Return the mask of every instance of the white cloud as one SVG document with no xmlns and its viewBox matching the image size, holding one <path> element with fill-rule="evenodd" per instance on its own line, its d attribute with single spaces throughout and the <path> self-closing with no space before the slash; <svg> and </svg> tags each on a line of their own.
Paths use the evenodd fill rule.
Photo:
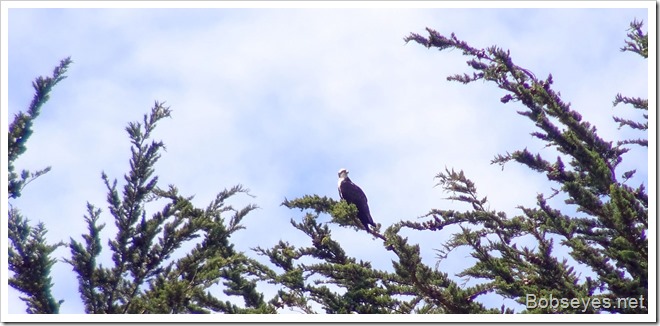
<svg viewBox="0 0 660 326">
<path fill-rule="evenodd" d="M 104 209 L 104 223 L 113 224 L 107 211 L 100 170 L 121 181 L 128 167 L 129 141 L 123 129 L 128 121 L 141 120 L 156 100 L 166 101 L 173 108 L 173 118 L 161 121 L 154 137 L 168 146 L 156 168 L 162 184 L 175 183 L 184 195 L 195 195 L 195 203 L 203 207 L 221 190 L 241 182 L 257 197 L 232 198 L 231 203 L 237 207 L 252 202 L 262 207 L 246 217 L 245 226 L 235 237 L 239 249 L 271 246 L 281 239 L 304 245 L 307 240 L 288 223 L 291 217 L 299 219 L 304 213 L 279 206 L 283 199 L 312 194 L 336 197 L 336 171 L 344 166 L 367 193 L 375 219 L 385 227 L 402 219 L 412 219 L 434 208 L 463 207 L 447 200 L 432 178 L 445 167 L 463 169 L 483 196 L 488 196 L 493 209 L 519 214 L 517 204 L 533 205 L 537 194 L 550 188 L 544 178 L 512 163 L 503 170 L 488 163 L 497 154 L 524 148 L 544 150 L 530 135 L 532 124 L 514 112 L 522 106 L 498 102 L 503 93 L 490 84 L 476 83 L 467 86 L 445 81 L 445 76 L 469 71 L 459 51 L 437 52 L 412 43 L 404 46 L 403 37 L 412 32 L 424 35 L 426 25 L 444 34 L 453 33 L 479 48 L 497 44 L 510 49 L 515 61 L 544 77 L 551 71 L 562 94 L 613 138 L 620 133 L 604 125 L 611 124 L 611 100 L 618 90 L 634 92 L 646 88 L 645 63 L 631 63 L 630 54 L 618 54 L 629 21 L 644 10 L 546 10 L 520 11 L 479 9 L 387 10 L 91 10 L 10 10 L 10 114 L 26 106 L 31 96 L 29 83 L 35 76 L 47 74 L 62 57 L 71 55 L 74 61 L 67 79 L 55 88 L 18 167 L 34 169 L 52 164 L 54 171 L 34 182 L 15 203 L 30 218 L 45 221 L 52 241 L 78 239 L 85 228 L 82 217 L 86 200 Z M 382 253 L 380 244 L 367 235 L 331 226 L 348 251 L 385 269 L 392 258 Z M 75 279 L 70 276 L 63 282 L 68 266 L 55 268 L 55 297 L 66 296 L 65 311 L 78 309 Z M 445 234 L 411 235 L 422 244 L 426 263 L 435 264 L 433 248 L 438 248 Z"/>
</svg>

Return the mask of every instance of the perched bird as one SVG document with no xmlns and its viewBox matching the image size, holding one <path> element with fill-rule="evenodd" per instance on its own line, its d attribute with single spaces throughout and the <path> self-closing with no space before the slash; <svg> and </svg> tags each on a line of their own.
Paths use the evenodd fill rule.
<svg viewBox="0 0 660 326">
<path fill-rule="evenodd" d="M 340 197 L 349 203 L 353 204 L 357 207 L 358 211 L 357 215 L 362 224 L 367 231 L 370 232 L 368 225 L 376 226 L 371 216 L 367 201 L 367 197 L 361 188 L 352 182 L 348 176 L 348 170 L 342 168 L 338 173 L 339 178 L 338 183 L 338 188 Z"/>
</svg>

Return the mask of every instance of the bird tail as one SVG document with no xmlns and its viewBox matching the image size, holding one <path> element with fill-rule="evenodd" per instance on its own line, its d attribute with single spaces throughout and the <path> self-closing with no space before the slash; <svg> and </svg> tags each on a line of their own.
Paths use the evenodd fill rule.
<svg viewBox="0 0 660 326">
<path fill-rule="evenodd" d="M 361 221 L 364 226 L 366 230 L 366 231 L 371 232 L 369 228 L 369 225 L 371 225 L 374 227 L 376 227 L 376 225 L 373 220 L 370 214 L 370 212 L 368 212 L 364 217 Z"/>
</svg>

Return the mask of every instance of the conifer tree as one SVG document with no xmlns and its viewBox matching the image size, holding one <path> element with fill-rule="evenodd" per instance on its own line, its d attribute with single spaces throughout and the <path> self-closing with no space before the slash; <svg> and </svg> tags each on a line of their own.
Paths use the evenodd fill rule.
<svg viewBox="0 0 660 326">
<path fill-rule="evenodd" d="M 475 185 L 461 172 L 447 171 L 437 174 L 440 186 L 454 194 L 450 198 L 472 204 L 473 210 L 459 213 L 445 210 L 433 210 L 428 215 L 431 219 L 424 223 L 404 223 L 408 228 L 438 230 L 453 224 L 471 224 L 477 228 L 465 228 L 444 246 L 445 253 L 460 246 L 469 246 L 478 262 L 458 275 L 487 280 L 486 284 L 499 294 L 524 304 L 526 294 L 549 298 L 597 298 L 604 302 L 615 302 L 620 298 L 648 299 L 648 196 L 643 183 L 635 188 L 625 183 L 636 171 L 618 171 L 617 167 L 630 149 L 624 145 L 634 144 L 646 146 L 646 139 L 621 140 L 615 145 L 598 136 L 596 130 L 565 102 L 552 87 L 552 75 L 541 81 L 531 72 L 514 64 L 509 52 L 493 46 L 485 50 L 473 48 L 453 35 L 446 37 L 431 29 L 427 29 L 428 37 L 412 34 L 404 39 L 441 50 L 455 47 L 471 58 L 468 63 L 475 71 L 471 76 L 466 74 L 450 76 L 447 80 L 468 83 L 479 80 L 492 82 L 509 93 L 500 99 L 503 103 L 520 102 L 526 109 L 517 113 L 529 118 L 539 130 L 531 134 L 561 153 L 554 162 L 523 149 L 495 157 L 492 162 L 502 165 L 514 161 L 546 175 L 547 179 L 560 186 L 548 197 L 539 193 L 535 208 L 520 207 L 524 215 L 508 218 L 505 213 L 485 210 L 486 197 L 478 198 Z M 636 52 L 646 58 L 648 35 L 641 32 L 642 22 L 633 21 L 630 28 L 629 40 L 623 50 Z M 593 271 L 598 277 L 582 279 L 566 259 L 559 261 L 553 254 L 555 239 L 568 248 L 571 257 Z M 643 305 L 609 305 L 590 306 L 586 312 L 647 313 L 649 304 Z M 559 194 L 566 196 L 564 203 L 579 212 L 580 216 L 569 214 L 549 204 L 548 199 Z M 617 95 L 614 104 L 629 103 L 638 109 L 648 110 L 648 100 Z M 515 239 L 523 235 L 532 235 L 537 242 L 536 248 L 516 245 Z M 648 125 L 614 117 L 615 122 L 645 131 Z M 527 310 L 531 312 L 555 312 L 552 307 Z M 561 312 L 580 312 L 582 307 L 575 309 L 568 307 Z"/>
<path fill-rule="evenodd" d="M 72 237 L 67 245 L 72 255 L 64 259 L 77 275 L 81 297 L 87 313 L 275 313 L 277 309 L 292 308 L 307 313 L 341 313 L 598 313 L 648 313 L 648 195 L 644 185 L 628 185 L 637 170 L 621 171 L 619 166 L 631 148 L 648 148 L 647 138 L 606 141 L 553 88 L 552 74 L 543 80 L 515 64 L 508 52 L 496 47 L 477 49 L 453 35 L 447 37 L 429 28 L 426 37 L 413 33 L 404 38 L 432 49 L 461 49 L 474 73 L 449 76 L 448 80 L 468 84 L 475 81 L 491 82 L 508 93 L 499 100 L 505 105 L 517 104 L 517 113 L 530 119 L 538 130 L 531 135 L 560 154 L 553 160 L 525 149 L 495 156 L 491 163 L 502 165 L 514 161 L 546 176 L 553 187 L 549 194 L 539 194 L 535 207 L 519 207 L 521 214 L 516 216 L 488 209 L 488 200 L 477 192 L 477 186 L 461 170 L 447 169 L 435 175 L 439 186 L 450 194 L 449 199 L 466 203 L 468 211 L 433 209 L 420 220 L 398 222 L 382 230 L 380 223 L 369 235 L 395 256 L 391 270 L 374 269 L 371 263 L 348 256 L 327 225 L 317 222 L 322 213 L 330 216 L 332 224 L 362 232 L 355 205 L 312 194 L 282 202 L 285 207 L 306 211 L 300 221 L 292 219 L 291 224 L 309 238 L 309 245 L 298 247 L 283 240 L 271 248 L 254 247 L 255 252 L 269 259 L 274 269 L 234 249 L 231 236 L 244 227 L 240 223 L 256 206 L 252 204 L 237 210 L 226 202 L 235 195 L 251 195 L 241 184 L 222 191 L 206 207 L 198 208 L 173 185 L 161 189 L 155 167 L 165 143 L 152 140 L 157 123 L 171 114 L 171 110 L 158 101 L 141 122 L 130 123 L 126 129 L 131 142 L 130 166 L 121 183 L 103 173 L 109 215 L 88 202 L 84 218 L 88 231 L 79 242 Z M 47 245 L 45 224 L 30 225 L 17 208 L 9 207 L 9 251 L 10 285 L 21 292 L 29 313 L 57 313 L 61 304 L 51 293 L 50 267 L 57 261 L 50 256 L 62 243 Z M 67 57 L 55 70 L 52 77 L 39 77 L 34 84 L 36 92 L 27 114 L 19 113 L 9 128 L 9 198 L 18 198 L 26 184 L 50 170 L 15 173 L 14 161 L 24 152 L 34 121 L 54 85 L 61 81 L 71 60 Z M 420 245 L 401 235 L 401 230 L 436 232 L 453 225 L 461 229 L 438 249 L 440 262 L 458 247 L 468 247 L 476 262 L 456 276 L 481 281 L 469 287 L 421 260 Z M 565 298 L 598 298 L 602 305 L 574 308 L 501 306 L 497 309 L 485 307 L 477 298 L 491 292 L 525 305 L 526 296 Z M 627 104 L 643 112 L 643 122 L 614 117 L 619 126 L 648 131 L 648 100 L 616 94 L 613 105 Z M 648 58 L 648 35 L 642 31 L 642 22 L 633 21 L 623 50 Z M 107 267 L 100 263 L 106 218 L 110 218 L 117 230 L 105 245 L 112 260 Z M 258 290 L 257 281 L 266 281 L 281 288 L 273 298 L 267 299 Z M 211 287 L 221 282 L 224 294 L 243 298 L 243 305 L 221 300 Z M 614 305 L 618 298 L 645 298 L 635 306 Z M 557 254 L 557 246 L 565 248 L 578 266 Z M 586 268 L 595 276 L 581 278 L 580 271 Z M 151 213 L 148 208 L 159 205 L 160 209 Z M 520 240 L 533 238 L 533 244 Z"/>
<path fill-rule="evenodd" d="M 9 242 L 8 253 L 9 277 L 9 285 L 22 293 L 21 299 L 27 304 L 27 313 L 57 313 L 63 300 L 56 300 L 51 293 L 53 283 L 50 274 L 51 268 L 56 260 L 50 256 L 56 249 L 65 243 L 48 244 L 45 238 L 47 231 L 44 223 L 40 222 L 35 226 L 31 226 L 28 219 L 22 216 L 19 209 L 10 204 L 8 215 L 8 234 Z M 64 58 L 54 70 L 51 77 L 38 76 L 33 83 L 35 93 L 26 113 L 20 112 L 14 116 L 13 122 L 9 125 L 8 144 L 8 199 L 14 199 L 20 197 L 25 186 L 38 177 L 50 171 L 51 167 L 47 167 L 34 173 L 24 169 L 19 176 L 15 170 L 15 162 L 27 149 L 26 143 L 32 134 L 34 120 L 39 116 L 42 106 L 48 101 L 52 88 L 61 81 L 66 78 L 65 74 L 71 62 L 71 58 Z"/>
<path fill-rule="evenodd" d="M 446 37 L 427 27 L 428 37 L 412 33 L 403 40 L 413 41 L 429 48 L 458 49 L 471 59 L 467 62 L 475 73 L 450 76 L 448 80 L 466 84 L 480 80 L 493 83 L 508 93 L 500 99 L 502 103 L 520 103 L 524 107 L 518 113 L 530 119 L 539 130 L 531 134 L 550 147 L 556 148 L 560 155 L 553 161 L 524 149 L 497 156 L 490 163 L 503 165 L 513 160 L 545 175 L 550 182 L 559 185 L 548 195 L 538 194 L 536 207 L 518 207 L 523 214 L 510 217 L 506 213 L 487 209 L 488 198 L 478 196 L 476 185 L 461 171 L 446 169 L 437 175 L 438 185 L 451 194 L 449 199 L 469 203 L 468 211 L 433 209 L 425 217 L 425 221 L 402 221 L 389 227 L 381 234 L 378 227 L 373 234 L 382 242 L 384 250 L 393 251 L 399 260 L 393 262 L 394 272 L 375 270 L 366 262 L 347 257 L 339 244 L 332 239 L 329 227 L 316 221 L 320 214 L 330 214 L 332 223 L 361 230 L 356 221 L 356 209 L 353 205 L 314 195 L 283 202 L 286 207 L 307 210 L 301 222 L 291 221 L 294 227 L 310 237 L 311 247 L 297 248 L 283 241 L 271 249 L 256 248 L 257 252 L 268 257 L 283 273 L 265 273 L 263 278 L 286 287 L 270 302 L 277 307 L 297 308 L 305 312 L 313 312 L 310 301 L 320 304 L 327 313 L 513 313 L 521 310 L 503 305 L 500 309 L 487 309 L 474 299 L 491 292 L 525 305 L 528 294 L 540 298 L 598 299 L 600 304 L 585 307 L 527 306 L 526 313 L 648 313 L 648 282 L 648 197 L 644 184 L 634 187 L 625 183 L 637 172 L 616 170 L 631 145 L 647 146 L 647 139 L 621 140 L 614 144 L 599 137 L 595 129 L 553 89 L 552 74 L 542 81 L 528 70 L 516 65 L 508 52 L 495 46 L 484 49 L 475 48 L 453 35 Z M 439 248 L 439 260 L 445 259 L 452 250 L 467 246 L 477 261 L 456 276 L 481 280 L 478 285 L 461 287 L 444 273 L 423 263 L 418 245 L 412 245 L 398 233 L 403 228 L 422 231 L 439 231 L 450 225 L 458 225 L 461 230 Z M 646 58 L 648 54 L 648 35 L 642 32 L 642 22 L 633 21 L 623 51 L 632 51 Z M 582 278 L 576 267 L 556 254 L 557 244 L 566 247 L 574 260 L 594 273 L 595 277 Z M 613 104 L 631 104 L 634 108 L 648 111 L 648 100 L 617 94 Z M 649 124 L 614 117 L 615 123 L 645 132 Z M 564 207 L 551 204 L 549 200 L 554 196 L 566 197 Z M 635 298 L 631 305 L 617 305 L 618 298 Z M 532 246 L 519 240 L 524 236 L 531 236 L 535 242 Z M 566 207 L 574 208 L 579 214 L 566 213 Z M 333 290 L 324 284 L 334 284 Z"/>
<path fill-rule="evenodd" d="M 159 188 L 154 166 L 165 144 L 159 141 L 150 141 L 157 122 L 171 114 L 170 109 L 157 101 L 149 115 L 145 115 L 142 123 L 130 123 L 126 129 L 131 140 L 130 170 L 123 178 L 125 182 L 120 195 L 116 179 L 112 180 L 103 172 L 102 178 L 108 191 L 107 200 L 109 213 L 113 217 L 117 232 L 114 238 L 108 241 L 108 247 L 112 254 L 112 266 L 105 267 L 96 262 L 102 249 L 101 236 L 105 223 L 101 223 L 101 210 L 88 203 L 85 218 L 89 232 L 83 235 L 84 243 L 70 239 L 71 259 L 66 259 L 78 276 L 80 293 L 87 313 L 269 313 L 275 311 L 263 301 L 263 295 L 256 291 L 256 278 L 249 277 L 258 263 L 235 249 L 229 238 L 237 231 L 244 228 L 240 223 L 245 216 L 257 207 L 252 204 L 237 210 L 225 202 L 236 194 L 250 194 L 240 185 L 221 191 L 206 208 L 196 208 L 191 202 L 192 197 L 183 197 L 173 184 L 164 189 Z M 224 293 L 231 296 L 241 296 L 245 304 L 241 307 L 229 301 L 223 301 L 208 290 L 211 286 L 222 281 Z M 165 203 L 161 210 L 149 215 L 144 205 L 153 201 Z M 186 243 L 194 244 L 194 248 L 184 253 L 180 249 Z"/>
<path fill-rule="evenodd" d="M 302 222 L 291 221 L 292 225 L 311 238 L 311 247 L 297 248 L 289 243 L 282 241 L 272 249 L 254 248 L 257 252 L 268 257 L 283 273 L 277 274 L 269 270 L 264 279 L 285 287 L 269 302 L 278 308 L 286 307 L 309 313 L 315 312 L 309 302 L 320 304 L 327 313 L 499 313 L 500 309 L 487 309 L 480 303 L 472 300 L 485 289 L 481 286 L 462 288 L 446 274 L 422 264 L 419 246 L 408 244 L 408 240 L 397 233 L 401 227 L 396 225 L 388 228 L 384 235 L 379 232 L 380 223 L 372 233 L 381 240 L 387 250 L 394 251 L 399 258 L 399 262 L 393 262 L 394 272 L 383 271 L 372 268 L 370 263 L 347 256 L 339 243 L 333 239 L 328 225 L 321 225 L 316 221 L 321 213 L 331 214 L 332 223 L 364 231 L 357 219 L 357 210 L 355 205 L 315 195 L 282 202 L 285 207 L 312 210 L 305 215 Z M 303 262 L 312 259 L 318 262 L 311 264 Z M 325 284 L 330 284 L 338 289 L 333 290 Z"/>
<path fill-rule="evenodd" d="M 164 146 L 163 142 L 149 141 L 158 121 L 170 116 L 171 110 L 157 101 L 150 114 L 144 116 L 143 122 L 130 123 L 126 129 L 131 140 L 130 170 L 124 177 L 125 183 L 120 196 L 116 180 L 112 180 L 103 172 L 102 178 L 107 188 L 109 209 L 118 231 L 114 239 L 107 241 L 112 255 L 112 266 L 106 267 L 96 263 L 103 248 L 101 237 L 103 227 L 101 210 L 88 203 L 85 219 L 89 232 L 82 235 L 84 244 L 72 239 L 68 245 L 71 251 L 71 258 L 64 258 L 78 276 L 80 293 L 87 313 L 273 313 L 275 309 L 264 302 L 263 297 L 256 289 L 256 271 L 266 268 L 244 254 L 235 250 L 230 238 L 233 233 L 244 228 L 240 223 L 245 216 L 258 207 L 252 204 L 237 210 L 225 202 L 231 197 L 240 194 L 251 195 L 241 184 L 221 191 L 206 208 L 196 208 L 191 202 L 192 197 L 181 196 L 173 184 L 164 189 L 159 188 L 154 166 Z M 24 295 L 20 298 L 27 303 L 27 313 L 58 313 L 63 300 L 58 301 L 52 296 L 50 270 L 57 260 L 51 256 L 54 250 L 66 243 L 48 244 L 45 237 L 47 231 L 44 222 L 32 227 L 15 206 L 9 209 L 9 269 L 14 274 L 9 277 L 9 284 Z M 72 61 L 67 57 L 56 68 L 52 77 L 40 77 L 33 83 L 36 93 L 27 113 L 18 113 L 9 130 L 9 198 L 17 198 L 28 183 L 50 170 L 50 166 L 34 173 L 24 170 L 19 177 L 14 171 L 14 162 L 26 149 L 26 142 L 32 132 L 33 120 L 37 117 L 53 86 L 65 78 L 65 72 Z M 225 295 L 243 297 L 243 307 L 229 301 L 222 301 L 208 289 L 219 282 L 223 284 Z M 161 210 L 148 217 L 145 204 L 153 202 L 165 202 Z M 187 243 L 195 246 L 190 250 L 183 253 L 181 247 Z"/>
</svg>

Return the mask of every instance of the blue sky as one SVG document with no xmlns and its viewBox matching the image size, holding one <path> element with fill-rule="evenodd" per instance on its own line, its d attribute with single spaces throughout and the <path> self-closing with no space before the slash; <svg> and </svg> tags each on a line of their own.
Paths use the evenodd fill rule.
<svg viewBox="0 0 660 326">
<path fill-rule="evenodd" d="M 446 81 L 446 76 L 469 71 L 461 52 L 429 50 L 417 44 L 404 44 L 403 38 L 412 32 L 424 35 L 426 26 L 446 35 L 453 33 L 477 48 L 497 45 L 510 51 L 514 62 L 543 78 L 552 72 L 556 91 L 598 129 L 600 137 L 613 141 L 642 135 L 619 129 L 610 116 L 638 117 L 632 109 L 611 106 L 616 93 L 648 98 L 649 62 L 636 55 L 620 52 L 629 23 L 634 19 L 649 21 L 647 9 L 503 8 L 369 8 L 185 9 L 67 9 L 9 8 L 8 13 L 7 61 L 8 101 L 3 101 L 3 120 L 28 106 L 33 94 L 31 83 L 36 76 L 49 74 L 62 57 L 73 57 L 67 78 L 55 88 L 36 123 L 25 154 L 17 161 L 17 168 L 35 170 L 52 165 L 52 171 L 30 184 L 13 204 L 30 220 L 46 222 L 50 242 L 81 238 L 86 201 L 103 209 L 104 247 L 115 228 L 107 209 L 101 171 L 120 181 L 129 168 L 130 145 L 124 126 L 148 113 L 155 100 L 164 101 L 173 109 L 172 119 L 161 120 L 154 136 L 168 147 L 155 167 L 161 185 L 176 184 L 183 195 L 195 195 L 194 203 L 204 207 L 220 190 L 241 183 L 257 197 L 236 197 L 229 201 L 238 208 L 250 202 L 260 206 L 243 221 L 246 227 L 233 238 L 238 248 L 247 251 L 254 246 L 271 247 L 281 239 L 307 246 L 305 236 L 290 225 L 290 218 L 300 219 L 303 214 L 280 206 L 283 199 L 312 194 L 337 198 L 336 181 L 339 168 L 348 168 L 352 179 L 367 192 L 374 220 L 386 227 L 400 220 L 412 220 L 432 209 L 468 208 L 447 200 L 432 178 L 446 167 L 464 170 L 495 209 L 518 215 L 517 205 L 533 206 L 537 193 L 549 193 L 551 185 L 544 177 L 512 163 L 503 169 L 488 163 L 495 155 L 526 147 L 551 159 L 557 155 L 529 135 L 534 129 L 530 121 L 514 112 L 522 108 L 518 103 L 501 104 L 499 98 L 505 94 L 492 84 L 476 83 L 465 85 Z M 391 270 L 391 256 L 368 234 L 331 225 L 334 234 L 350 255 L 373 262 L 374 267 Z M 54 297 L 64 299 L 62 313 L 80 313 L 84 311 L 77 292 L 77 281 L 68 264 L 58 262 L 53 269 Z M 638 172 L 632 184 L 648 183 L 648 152 L 634 148 L 624 159 L 618 174 L 636 167 Z M 426 263 L 435 266 L 435 249 L 449 235 L 445 233 L 409 233 L 421 245 Z M 438 267 L 454 274 L 470 265 L 465 253 L 456 253 Z M 24 305 L 10 288 L 9 313 L 24 313 Z M 503 301 L 491 295 L 482 301 L 489 306 L 500 307 Z M 68 249 L 57 250 L 58 257 L 69 257 Z M 102 258 L 109 262 L 106 246 Z"/>
</svg>

